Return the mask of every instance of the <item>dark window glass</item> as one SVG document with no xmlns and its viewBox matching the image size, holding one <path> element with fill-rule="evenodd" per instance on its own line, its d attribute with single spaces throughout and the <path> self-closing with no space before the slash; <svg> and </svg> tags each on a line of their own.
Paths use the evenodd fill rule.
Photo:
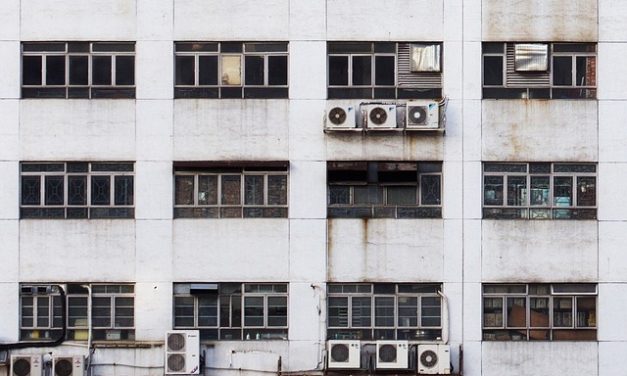
<svg viewBox="0 0 627 376">
<path fill-rule="evenodd" d="M 243 47 L 242 43 L 238 42 L 224 42 L 220 44 L 221 52 L 228 52 L 235 53 L 242 52 L 242 47 Z"/>
<path fill-rule="evenodd" d="M 114 176 L 115 192 L 115 199 L 114 201 L 115 205 L 133 205 L 133 176 Z"/>
<path fill-rule="evenodd" d="M 176 56 L 176 85 L 195 85 L 195 71 L 194 73 L 195 57 L 193 56 Z"/>
<path fill-rule="evenodd" d="M 88 42 L 69 42 L 68 45 L 68 52 L 84 52 L 86 53 L 90 52 L 90 47 Z"/>
<path fill-rule="evenodd" d="M 484 205 L 503 205 L 503 176 L 484 176 Z"/>
<path fill-rule="evenodd" d="M 373 52 L 373 48 L 372 43 L 368 42 L 329 42 L 328 45 L 328 53 L 369 53 Z"/>
<path fill-rule="evenodd" d="M 425 175 L 421 177 L 421 205 L 441 205 L 441 181 L 440 176 L 436 175 Z"/>
<path fill-rule="evenodd" d="M 110 205 L 110 176 L 91 176 L 91 205 Z"/>
<path fill-rule="evenodd" d="M 115 327 L 134 327 L 134 298 L 130 297 L 115 297 L 115 311 L 114 309 L 115 317 Z"/>
<path fill-rule="evenodd" d="M 483 65 L 484 73 L 484 80 L 483 84 L 486 85 L 503 86 L 503 57 L 499 56 L 484 56 L 484 67 Z"/>
<path fill-rule="evenodd" d="M 392 297 L 375 297 L 375 326 L 380 327 L 390 327 L 394 326 L 395 315 L 394 298 Z"/>
<path fill-rule="evenodd" d="M 268 299 L 268 326 L 275 326 L 282 327 L 287 326 L 287 297 L 274 297 L 270 296 Z"/>
<path fill-rule="evenodd" d="M 39 176 L 22 176 L 21 181 L 21 191 L 22 205 L 40 205 L 41 201 L 41 182 Z"/>
<path fill-rule="evenodd" d="M 264 297 L 244 297 L 244 326 L 264 326 Z"/>
<path fill-rule="evenodd" d="M 175 205 L 194 205 L 194 176 L 175 176 Z"/>
<path fill-rule="evenodd" d="M 554 177 L 554 206 L 572 206 L 572 183 L 573 177 Z"/>
<path fill-rule="evenodd" d="M 561 86 L 572 86 L 572 57 L 568 56 L 555 56 L 553 59 L 553 84 Z"/>
<path fill-rule="evenodd" d="M 329 85 L 340 85 L 344 86 L 348 85 L 348 56 L 329 56 Z"/>
<path fill-rule="evenodd" d="M 200 175 L 198 178 L 198 205 L 217 205 L 218 201 L 218 175 Z"/>
<path fill-rule="evenodd" d="M 375 84 L 378 85 L 390 85 L 390 86 L 395 84 L 395 56 L 375 56 Z"/>
<path fill-rule="evenodd" d="M 365 85 L 363 86 L 371 85 L 372 72 L 371 68 L 372 60 L 371 56 L 352 56 L 352 84 L 355 85 Z"/>
<path fill-rule="evenodd" d="M 241 205 L 241 177 L 238 175 L 225 175 L 221 177 L 222 183 L 222 201 L 221 199 L 223 205 Z"/>
<path fill-rule="evenodd" d="M 65 56 L 46 56 L 46 85 L 65 85 Z"/>
<path fill-rule="evenodd" d="M 576 59 L 576 86 L 596 86 L 596 61 L 595 57 L 587 57 L 577 56 Z"/>
<path fill-rule="evenodd" d="M 596 177 L 577 177 L 577 189 L 578 187 L 577 196 L 577 206 L 596 206 Z"/>
<path fill-rule="evenodd" d="M 87 205 L 87 192 L 86 194 L 87 187 L 86 176 L 68 176 L 68 205 Z"/>
<path fill-rule="evenodd" d="M 504 51 L 504 43 L 483 43 L 482 50 L 483 48 L 483 53 L 503 53 Z"/>
<path fill-rule="evenodd" d="M 268 56 L 268 85 L 287 85 L 288 81 L 288 60 L 287 56 Z"/>
<path fill-rule="evenodd" d="M 218 303 L 218 299 L 217 295 L 210 295 L 206 296 L 198 296 L 198 326 L 207 327 L 213 327 L 217 326 L 217 320 L 218 316 L 217 311 Z"/>
<path fill-rule="evenodd" d="M 371 326 L 371 297 L 353 297 L 351 300 L 352 305 L 351 314 L 351 327 L 367 327 Z"/>
<path fill-rule="evenodd" d="M 261 56 L 245 56 L 245 85 L 264 85 L 264 58 Z"/>
<path fill-rule="evenodd" d="M 194 327 L 194 297 L 175 297 L 174 302 L 174 327 Z"/>
<path fill-rule="evenodd" d="M 205 43 L 201 43 L 195 42 L 193 43 L 176 43 L 176 51 L 201 51 L 218 52 L 218 43 L 210 43 L 212 42 Z"/>
<path fill-rule="evenodd" d="M 199 85 L 218 85 L 218 56 L 199 56 Z"/>
<path fill-rule="evenodd" d="M 111 77 L 111 56 L 92 56 L 92 84 L 97 85 L 111 85 L 112 82 Z"/>
<path fill-rule="evenodd" d="M 116 85 L 134 85 L 134 56 L 116 56 Z"/>
<path fill-rule="evenodd" d="M 88 85 L 88 56 L 69 56 L 69 85 Z"/>
<path fill-rule="evenodd" d="M 521 206 L 526 205 L 527 187 L 527 181 L 526 176 L 508 176 L 507 179 L 507 196 L 508 194 L 507 203 L 508 206 Z"/>
<path fill-rule="evenodd" d="M 64 176 L 45 176 L 45 205 L 64 205 Z"/>
<path fill-rule="evenodd" d="M 22 81 L 23 85 L 42 85 L 42 56 L 23 56 L 22 61 L 23 78 Z"/>
<path fill-rule="evenodd" d="M 246 43 L 244 47 L 246 52 L 287 52 L 287 43 Z"/>
<path fill-rule="evenodd" d="M 264 205 L 264 175 L 245 175 L 245 182 L 244 190 L 245 196 L 244 205 Z"/>
<path fill-rule="evenodd" d="M 61 42 L 50 42 L 48 43 L 23 43 L 23 51 L 28 52 L 65 52 L 65 43 Z"/>
<path fill-rule="evenodd" d="M 98 43 L 93 43 L 92 48 L 93 52 L 135 52 L 135 47 L 134 43 L 122 43 L 100 42 Z"/>
<path fill-rule="evenodd" d="M 92 297 L 92 323 L 93 327 L 111 327 L 111 298 L 107 297 Z"/>
<path fill-rule="evenodd" d="M 268 175 L 268 205 L 287 205 L 287 176 L 283 175 Z"/>
</svg>

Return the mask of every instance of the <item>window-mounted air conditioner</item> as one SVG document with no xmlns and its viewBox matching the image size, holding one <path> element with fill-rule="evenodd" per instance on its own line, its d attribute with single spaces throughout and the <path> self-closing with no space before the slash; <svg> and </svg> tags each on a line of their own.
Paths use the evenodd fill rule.
<svg viewBox="0 0 627 376">
<path fill-rule="evenodd" d="M 199 330 L 173 330 L 166 332 L 165 338 L 165 375 L 195 375 L 200 373 L 200 364 L 199 360 L 200 354 Z"/>
<path fill-rule="evenodd" d="M 409 365 L 408 359 L 409 355 L 409 346 L 408 341 L 376 341 L 376 369 L 407 369 Z"/>
<path fill-rule="evenodd" d="M 328 358 L 328 368 L 339 369 L 355 369 L 360 368 L 360 352 L 361 348 L 360 341 L 356 340 L 330 340 L 327 342 Z"/>
<path fill-rule="evenodd" d="M 356 128 L 356 110 L 355 106 L 349 105 L 328 105 L 327 108 L 325 120 L 325 129 L 330 130 L 352 130 Z"/>
<path fill-rule="evenodd" d="M 85 359 L 83 356 L 54 356 L 52 362 L 52 376 L 84 376 Z"/>
<path fill-rule="evenodd" d="M 42 367 L 42 359 L 41 355 L 15 354 L 17 355 L 11 355 L 11 367 L 9 375 L 14 376 L 43 376 Z"/>
<path fill-rule="evenodd" d="M 438 344 L 431 344 L 427 345 L 418 345 L 418 370 L 420 374 L 451 374 L 450 361 L 450 346 Z"/>
<path fill-rule="evenodd" d="M 368 104 L 362 106 L 362 109 L 365 123 L 368 130 L 393 130 L 397 128 L 396 104 Z"/>
<path fill-rule="evenodd" d="M 431 100 L 425 100 L 421 101 L 411 101 L 406 104 L 406 129 L 411 130 L 438 129 L 439 127 L 439 103 Z"/>
</svg>

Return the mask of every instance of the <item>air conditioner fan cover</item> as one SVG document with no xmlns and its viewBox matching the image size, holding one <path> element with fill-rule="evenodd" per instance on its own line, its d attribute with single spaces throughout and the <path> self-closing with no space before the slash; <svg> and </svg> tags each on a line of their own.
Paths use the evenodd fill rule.
<svg viewBox="0 0 627 376">
<path fill-rule="evenodd" d="M 438 357 L 436 353 L 434 351 L 430 350 L 426 350 L 421 353 L 420 358 L 420 362 L 423 366 L 427 368 L 431 368 L 435 366 L 438 362 Z"/>
<path fill-rule="evenodd" d="M 186 360 L 184 355 L 180 354 L 170 354 L 167 358 L 167 366 L 169 371 L 179 372 L 185 369 L 186 364 Z"/>
<path fill-rule="evenodd" d="M 409 109 L 409 114 L 408 118 L 412 124 L 424 124 L 426 121 L 428 116 L 427 109 L 426 107 L 422 106 L 414 106 Z"/>
<path fill-rule="evenodd" d="M 339 107 L 333 107 L 329 112 L 328 117 L 331 123 L 336 124 L 334 125 L 339 125 L 343 124 L 346 120 L 347 118 L 347 114 L 345 110 L 343 108 Z"/>
<path fill-rule="evenodd" d="M 26 376 L 30 374 L 31 368 L 30 361 L 26 359 L 22 358 L 15 361 L 12 366 L 13 374 L 19 376 Z"/>
<path fill-rule="evenodd" d="M 179 333 L 173 333 L 168 335 L 167 341 L 168 351 L 184 351 L 186 338 L 183 334 Z"/>
<path fill-rule="evenodd" d="M 55 361 L 55 367 L 54 365 L 55 375 L 53 376 L 68 376 L 72 375 L 73 371 L 73 365 L 72 360 L 63 358 L 65 359 L 59 359 Z"/>
<path fill-rule="evenodd" d="M 388 344 L 384 344 L 386 345 L 381 345 L 379 348 L 379 360 L 382 362 L 390 363 L 391 362 L 395 362 L 397 358 L 397 349 L 396 345 Z"/>
<path fill-rule="evenodd" d="M 384 108 L 380 107 L 376 107 L 371 110 L 370 111 L 369 118 L 372 123 L 378 125 L 384 125 L 387 120 L 387 116 L 388 118 L 387 112 Z"/>
</svg>

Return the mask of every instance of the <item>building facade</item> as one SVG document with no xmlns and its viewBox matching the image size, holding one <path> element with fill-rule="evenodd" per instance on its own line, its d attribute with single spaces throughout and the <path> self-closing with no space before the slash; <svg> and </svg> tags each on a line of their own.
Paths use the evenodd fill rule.
<svg viewBox="0 0 627 376">
<path fill-rule="evenodd" d="M 4 0 L 0 9 L 0 266 L 0 348 L 11 348 L 0 374 L 11 374 L 12 355 L 89 356 L 89 376 L 164 375 L 164 337 L 171 329 L 199 330 L 203 372 L 208 375 L 343 372 L 329 364 L 329 341 L 359 341 L 358 365 L 344 373 L 374 372 L 379 341 L 408 341 L 405 373 L 417 373 L 419 344 L 449 344 L 452 370 L 473 376 L 557 374 L 610 376 L 626 373 L 617 359 L 627 350 L 627 330 L 621 314 L 627 292 L 627 259 L 622 253 L 627 236 L 627 203 L 619 194 L 627 175 L 626 129 L 621 122 L 627 114 L 627 69 L 620 62 L 627 54 L 627 5 L 619 0 L 389 0 L 230 0 Z M 409 129 L 411 103 L 435 103 L 440 111 L 433 129 Z M 20 348 L 9 344 L 27 342 L 51 346 Z M 336 106 L 346 110 L 329 117 Z"/>
</svg>

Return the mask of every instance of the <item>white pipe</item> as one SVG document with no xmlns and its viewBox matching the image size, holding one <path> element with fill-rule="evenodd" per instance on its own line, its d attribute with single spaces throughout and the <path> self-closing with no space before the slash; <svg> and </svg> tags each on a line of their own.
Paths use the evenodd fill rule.
<svg viewBox="0 0 627 376">
<path fill-rule="evenodd" d="M 92 313 L 92 291 L 90 285 L 82 285 L 82 287 L 86 288 L 88 292 L 88 300 L 87 304 L 88 312 L 87 311 L 88 330 L 87 353 L 86 357 L 87 367 L 87 371 L 91 365 L 91 357 L 92 335 L 92 317 L 91 319 Z"/>
<path fill-rule="evenodd" d="M 444 344 L 448 344 L 449 338 L 449 313 L 448 300 L 446 296 L 440 291 L 438 291 L 438 293 L 442 299 L 443 312 L 442 315 L 442 341 Z"/>
</svg>

